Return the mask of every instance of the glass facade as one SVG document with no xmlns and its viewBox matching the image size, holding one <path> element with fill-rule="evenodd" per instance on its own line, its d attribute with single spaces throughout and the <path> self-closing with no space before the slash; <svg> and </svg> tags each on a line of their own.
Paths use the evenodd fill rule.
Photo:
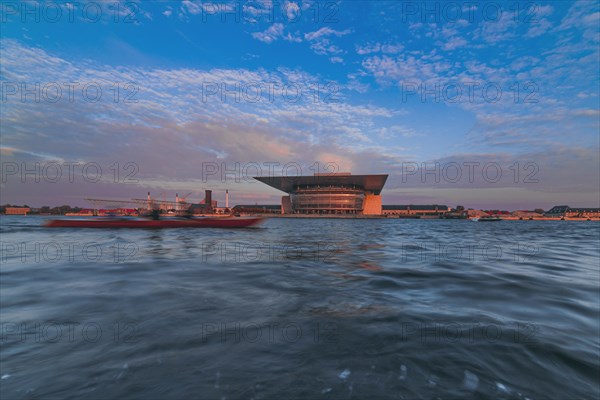
<svg viewBox="0 0 600 400">
<path fill-rule="evenodd" d="M 360 189 L 340 187 L 311 187 L 307 188 L 299 188 L 291 194 L 291 198 L 292 208 L 295 213 L 314 214 L 355 214 L 360 213 L 363 209 L 365 195 L 364 190 Z"/>
</svg>

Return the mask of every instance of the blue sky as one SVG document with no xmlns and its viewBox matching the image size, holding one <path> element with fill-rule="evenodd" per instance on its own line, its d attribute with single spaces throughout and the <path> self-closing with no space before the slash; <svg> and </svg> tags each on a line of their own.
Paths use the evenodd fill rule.
<svg viewBox="0 0 600 400">
<path fill-rule="evenodd" d="M 274 173 L 280 174 L 284 165 L 300 165 L 304 174 L 312 174 L 315 166 L 335 165 L 338 171 L 391 174 L 384 190 L 384 204 L 438 203 L 476 207 L 518 209 L 567 204 L 574 206 L 598 206 L 600 181 L 599 134 L 600 7 L 596 0 L 540 2 L 300 1 L 204 2 L 198 1 L 2 2 L 1 73 L 2 86 L 1 139 L 3 169 L 1 203 L 74 204 L 85 206 L 84 197 L 142 198 L 147 190 L 170 197 L 177 191 L 199 199 L 204 189 L 211 188 L 222 203 L 226 187 L 234 203 L 277 203 L 282 193 L 248 180 L 202 172 L 207 164 L 251 174 L 257 163 L 267 175 L 266 163 L 280 163 Z M 100 179 L 91 183 L 79 168 L 94 163 L 103 170 Z M 62 165 L 62 179 L 48 179 L 50 163 Z M 40 165 L 39 183 L 22 171 Z M 135 181 L 114 176 L 115 164 L 122 174 L 133 173 Z M 64 163 L 77 163 L 70 180 Z M 421 175 L 423 168 L 438 169 L 438 174 Z M 103 91 L 94 101 L 89 101 L 97 87 Z M 454 179 L 457 164 L 461 169 L 461 179 Z M 473 179 L 468 179 L 469 165 L 473 165 Z M 134 162 L 136 171 L 123 169 Z"/>
</svg>

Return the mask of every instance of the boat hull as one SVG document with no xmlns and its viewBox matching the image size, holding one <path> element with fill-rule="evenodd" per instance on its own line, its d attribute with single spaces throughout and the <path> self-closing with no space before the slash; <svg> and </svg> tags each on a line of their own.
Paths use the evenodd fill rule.
<svg viewBox="0 0 600 400">
<path fill-rule="evenodd" d="M 158 229 L 181 228 L 244 228 L 254 226 L 262 222 L 265 218 L 200 218 L 196 219 L 176 219 L 170 220 L 166 219 L 160 220 L 121 220 L 117 219 L 103 220 L 71 220 L 67 219 L 51 220 L 45 223 L 45 227 L 56 228 L 119 228 L 142 229 Z"/>
</svg>

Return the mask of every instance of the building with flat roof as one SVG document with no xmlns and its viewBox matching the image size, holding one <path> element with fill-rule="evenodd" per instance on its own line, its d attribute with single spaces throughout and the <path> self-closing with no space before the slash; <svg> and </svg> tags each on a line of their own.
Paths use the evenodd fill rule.
<svg viewBox="0 0 600 400">
<path fill-rule="evenodd" d="M 421 216 L 436 215 L 440 215 L 450 211 L 449 207 L 445 205 L 414 205 L 383 205 L 383 214 L 388 215 L 397 215 L 401 216 L 406 215 L 416 215 Z"/>
<path fill-rule="evenodd" d="M 6 207 L 5 212 L 6 215 L 26 215 L 31 211 L 30 208 L 26 207 Z"/>
<path fill-rule="evenodd" d="M 256 204 L 254 205 L 237 205 L 233 207 L 231 211 L 234 213 L 250 213 L 281 214 L 281 205 L 260 205 Z"/>
<path fill-rule="evenodd" d="M 327 173 L 308 176 L 254 177 L 259 181 L 288 194 L 282 197 L 281 208 L 281 214 L 348 214 L 371 215 L 382 215 L 381 191 L 389 175 L 352 175 L 348 173 Z"/>
<path fill-rule="evenodd" d="M 554 207 L 545 213 L 546 216 L 556 217 L 579 218 L 600 218 L 600 208 L 573 208 L 566 205 L 553 206 Z"/>
</svg>

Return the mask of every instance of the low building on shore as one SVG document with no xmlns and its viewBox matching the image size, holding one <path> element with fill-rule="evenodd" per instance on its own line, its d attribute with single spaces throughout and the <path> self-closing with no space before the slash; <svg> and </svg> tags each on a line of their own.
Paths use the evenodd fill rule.
<svg viewBox="0 0 600 400">
<path fill-rule="evenodd" d="M 94 214 L 94 210 L 90 209 L 82 209 L 76 212 L 70 212 L 63 214 L 66 216 L 93 216 Z M 102 210 L 105 211 L 107 210 Z"/>
<path fill-rule="evenodd" d="M 451 210 L 447 205 L 414 205 L 382 205 L 383 214 L 391 216 L 395 215 L 400 216 L 439 216 L 444 214 Z"/>
<path fill-rule="evenodd" d="M 573 208 L 569 207 L 569 209 L 566 215 L 567 218 L 600 218 L 600 208 Z"/>
<path fill-rule="evenodd" d="M 205 190 L 205 197 L 200 203 L 194 204 L 190 204 L 188 209 L 191 214 L 198 215 L 214 214 L 216 209 L 218 208 L 218 204 L 216 200 L 212 200 L 212 190 Z"/>
<path fill-rule="evenodd" d="M 543 215 L 550 217 L 571 218 L 600 218 L 600 208 L 572 208 L 567 205 L 562 205 L 558 206 L 554 206 Z"/>
<path fill-rule="evenodd" d="M 511 213 L 511 216 L 516 218 L 519 219 L 538 219 L 542 217 L 543 217 L 543 215 L 539 213 L 534 211 L 522 210 L 518 210 Z"/>
<path fill-rule="evenodd" d="M 260 205 L 256 204 L 254 205 L 237 205 L 231 210 L 233 213 L 256 214 L 282 214 L 282 205 Z"/>
<path fill-rule="evenodd" d="M 468 209 L 467 211 L 466 209 L 467 217 L 470 218 L 479 218 L 487 216 L 491 215 L 490 214 L 482 210 L 476 209 Z"/>
<path fill-rule="evenodd" d="M 6 215 L 27 215 L 31 210 L 30 208 L 26 207 L 6 207 L 5 212 Z"/>
</svg>

